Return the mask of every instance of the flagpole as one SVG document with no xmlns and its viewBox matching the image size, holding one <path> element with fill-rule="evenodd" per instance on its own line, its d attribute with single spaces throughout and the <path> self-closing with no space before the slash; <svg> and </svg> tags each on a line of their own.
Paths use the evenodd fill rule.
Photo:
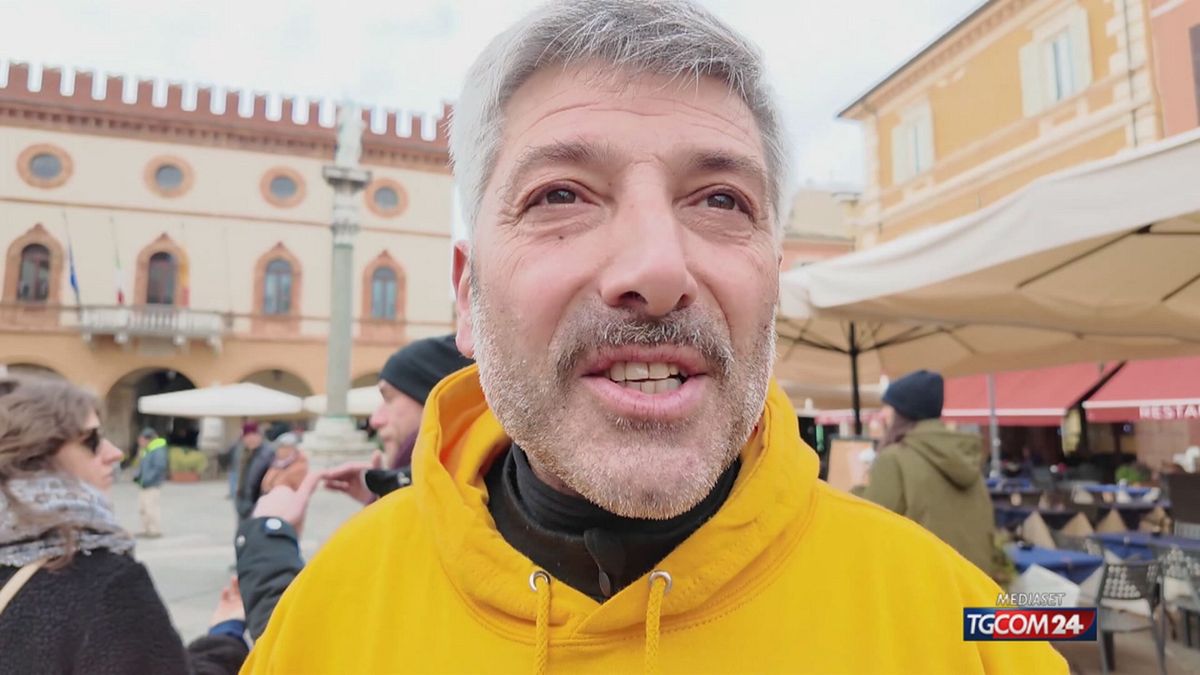
<svg viewBox="0 0 1200 675">
<path fill-rule="evenodd" d="M 117 234 L 117 229 L 113 215 L 111 213 L 109 218 L 111 228 L 114 251 L 116 296 L 117 304 L 121 306 L 125 306 L 125 300 L 123 270 L 121 264 L 119 249 L 119 244 Z"/>
<path fill-rule="evenodd" d="M 77 311 L 82 310 L 82 305 L 81 298 L 73 252 L 73 243 L 70 231 L 69 221 L 67 217 L 66 210 L 61 210 L 64 226 L 66 232 L 68 244 L 69 281 L 74 293 Z"/>
</svg>

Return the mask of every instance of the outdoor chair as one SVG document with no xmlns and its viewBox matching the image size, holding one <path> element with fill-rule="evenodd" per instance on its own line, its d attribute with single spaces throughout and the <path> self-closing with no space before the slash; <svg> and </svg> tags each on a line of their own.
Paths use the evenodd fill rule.
<svg viewBox="0 0 1200 675">
<path fill-rule="evenodd" d="M 1163 547 L 1155 549 L 1160 566 L 1162 595 L 1161 629 L 1165 639 L 1169 618 L 1165 580 L 1169 578 L 1187 582 L 1190 586 L 1190 595 L 1176 599 L 1173 604 L 1179 611 L 1181 618 L 1184 643 L 1189 648 L 1193 646 L 1193 620 L 1200 629 L 1200 552 Z"/>
<path fill-rule="evenodd" d="M 1102 672 L 1106 674 L 1115 666 L 1115 634 L 1148 630 L 1154 639 L 1160 674 L 1166 675 L 1164 639 L 1153 617 L 1160 596 L 1158 588 L 1159 562 L 1146 561 L 1114 563 L 1106 561 L 1103 566 L 1096 606 L 1098 607 Z M 1146 618 L 1103 605 L 1105 600 L 1130 601 L 1146 601 L 1150 613 Z"/>
<path fill-rule="evenodd" d="M 1101 544 L 1087 536 L 1077 536 L 1066 534 L 1059 530 L 1051 530 L 1051 536 L 1055 544 L 1056 549 L 1083 552 L 1095 555 L 1103 556 L 1103 550 Z"/>
<path fill-rule="evenodd" d="M 1173 535 L 1194 539 L 1200 539 L 1200 523 L 1187 522 L 1180 520 L 1174 520 Z"/>
</svg>

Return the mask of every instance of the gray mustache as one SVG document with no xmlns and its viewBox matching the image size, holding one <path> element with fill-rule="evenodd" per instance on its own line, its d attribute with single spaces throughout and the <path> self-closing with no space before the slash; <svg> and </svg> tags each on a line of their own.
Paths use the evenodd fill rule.
<svg viewBox="0 0 1200 675">
<path fill-rule="evenodd" d="M 566 346 L 556 359 L 557 371 L 565 377 L 575 372 L 581 362 L 588 354 L 602 349 L 634 345 L 648 347 L 671 346 L 690 348 L 700 353 L 705 360 L 708 371 L 725 379 L 732 375 L 734 363 L 734 350 L 720 322 L 703 313 L 689 309 L 677 311 L 658 319 L 627 315 L 617 316 L 590 313 L 573 320 L 562 341 Z"/>
</svg>

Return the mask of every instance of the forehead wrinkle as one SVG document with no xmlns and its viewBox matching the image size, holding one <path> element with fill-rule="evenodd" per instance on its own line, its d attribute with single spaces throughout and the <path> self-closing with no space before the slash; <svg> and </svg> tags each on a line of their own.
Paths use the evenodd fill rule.
<svg viewBox="0 0 1200 675">
<path fill-rule="evenodd" d="M 620 162 L 618 150 L 608 141 L 593 141 L 580 139 L 554 142 L 530 147 L 524 150 L 513 163 L 513 168 L 502 190 L 505 195 L 514 193 L 527 175 L 545 166 L 564 165 L 591 167 L 611 166 Z"/>
</svg>

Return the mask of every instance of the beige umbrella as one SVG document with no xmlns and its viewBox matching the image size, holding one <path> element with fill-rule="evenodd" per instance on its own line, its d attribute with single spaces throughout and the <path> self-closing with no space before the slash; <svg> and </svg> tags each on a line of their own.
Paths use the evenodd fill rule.
<svg viewBox="0 0 1200 675">
<path fill-rule="evenodd" d="M 871 381 L 875 370 L 892 377 L 923 366 L 950 374 L 968 374 L 1085 361 L 1100 361 L 1182 355 L 1200 351 L 1200 136 L 1200 129 L 1145 148 L 1041 178 L 1007 199 L 975 213 L 860 252 L 806 266 L 783 275 L 780 320 L 781 352 L 797 346 L 787 360 L 822 359 L 839 354 L 868 373 L 850 381 Z"/>
<path fill-rule="evenodd" d="M 347 390 L 347 413 L 352 416 L 359 417 L 368 417 L 384 402 L 378 386 L 368 386 Z M 305 398 L 303 402 L 304 409 L 308 412 L 319 415 L 325 413 L 327 404 L 327 397 L 324 393 Z"/>
</svg>

